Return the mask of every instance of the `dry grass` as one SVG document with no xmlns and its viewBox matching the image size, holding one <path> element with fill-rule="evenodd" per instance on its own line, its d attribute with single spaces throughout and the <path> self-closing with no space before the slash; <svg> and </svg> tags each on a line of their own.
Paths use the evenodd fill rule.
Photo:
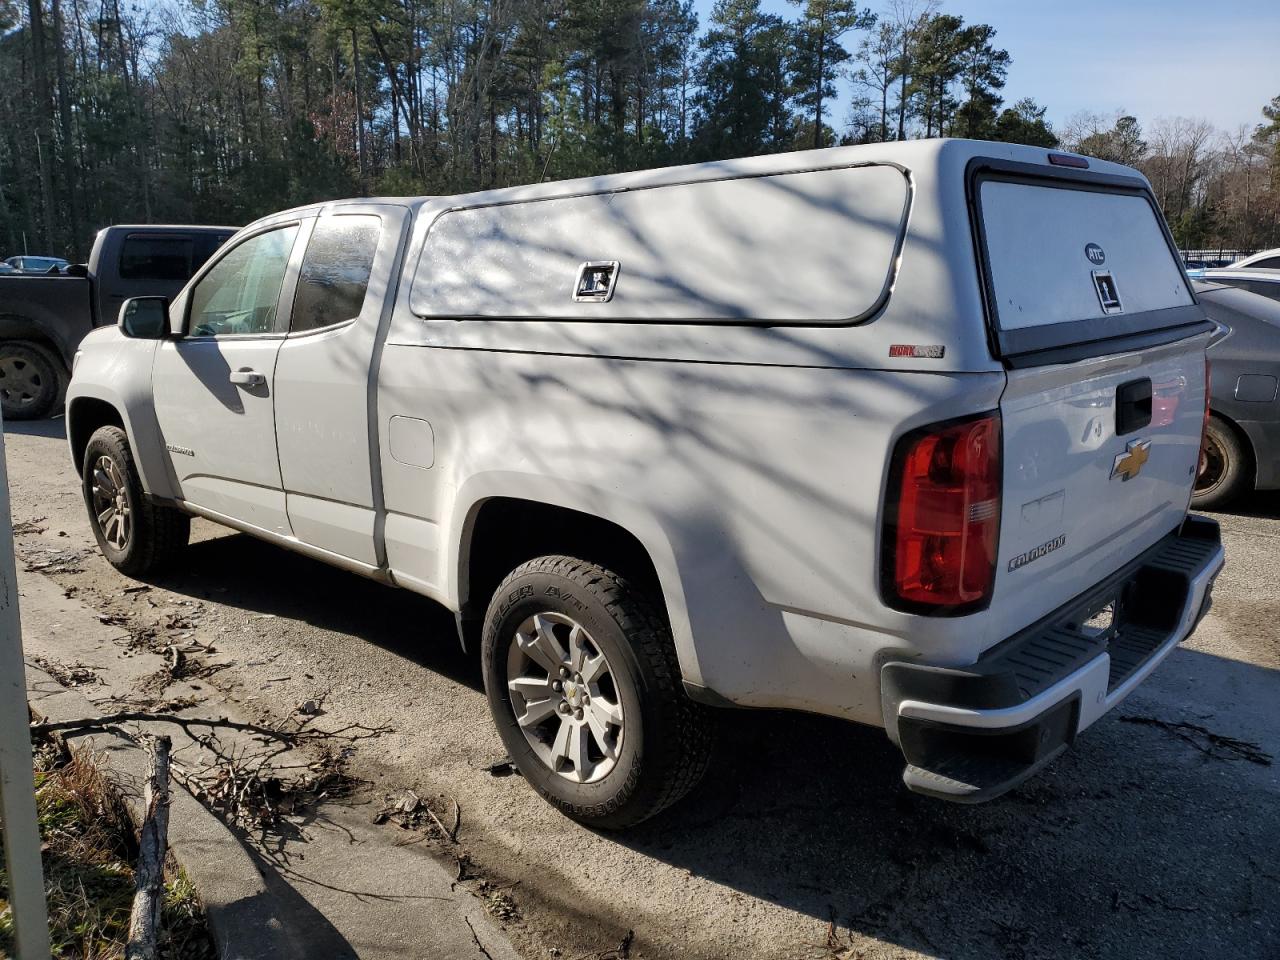
<svg viewBox="0 0 1280 960">
<path fill-rule="evenodd" d="M 94 758 L 84 753 L 68 754 L 51 745 L 40 748 L 36 758 L 36 793 L 54 957 L 70 960 L 113 960 L 123 957 L 133 888 L 133 865 L 136 849 L 132 823 Z M 179 873 L 167 883 L 161 956 L 197 960 L 215 957 L 200 904 L 190 883 Z M 12 916 L 5 898 L 8 883 L 0 861 L 0 958 L 12 952 Z"/>
</svg>

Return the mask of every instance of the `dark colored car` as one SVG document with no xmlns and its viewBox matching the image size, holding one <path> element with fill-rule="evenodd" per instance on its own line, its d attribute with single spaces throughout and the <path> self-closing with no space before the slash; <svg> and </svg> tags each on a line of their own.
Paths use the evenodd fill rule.
<svg viewBox="0 0 1280 960">
<path fill-rule="evenodd" d="M 34 274 L 58 274 L 70 265 L 66 259 L 44 256 L 21 255 L 7 258 L 6 263 L 21 273 Z"/>
<path fill-rule="evenodd" d="M 1246 290 L 1280 302 L 1280 269 L 1250 267 L 1208 270 L 1200 274 L 1198 278 L 1208 282 L 1221 284 Z"/>
<path fill-rule="evenodd" d="M 1200 472 L 1191 503 L 1196 508 L 1220 508 L 1250 490 L 1280 490 L 1280 302 L 1213 279 L 1193 283 L 1201 305 L 1210 318 L 1226 327 L 1228 331 L 1207 350 L 1211 365 L 1210 414 Z"/>
<path fill-rule="evenodd" d="M 55 409 L 69 379 L 73 355 L 82 338 L 94 327 L 116 323 L 120 305 L 128 298 L 142 296 L 173 296 L 237 228 L 216 226 L 121 225 L 105 228 L 98 233 L 87 264 L 51 273 L 8 273 L 0 278 L 0 406 L 5 420 L 42 418 Z M 20 256 L 9 261 L 36 259 Z"/>
</svg>

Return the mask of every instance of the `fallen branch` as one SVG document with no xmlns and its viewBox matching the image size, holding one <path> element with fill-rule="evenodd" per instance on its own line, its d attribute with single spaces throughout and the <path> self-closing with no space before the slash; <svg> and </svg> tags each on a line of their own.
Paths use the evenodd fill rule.
<svg viewBox="0 0 1280 960">
<path fill-rule="evenodd" d="M 100 729 L 126 722 L 164 722 L 179 726 L 195 741 L 202 737 L 191 732 L 191 727 L 218 728 L 250 733 L 285 742 L 291 742 L 296 739 L 296 733 L 255 724 L 233 721 L 225 717 L 209 719 L 203 718 L 189 718 L 171 714 L 150 713 L 143 711 L 126 711 L 94 718 L 85 718 L 32 724 L 29 731 L 33 739 L 59 732 Z"/>
<path fill-rule="evenodd" d="M 489 952 L 483 945 L 479 939 L 473 926 L 469 918 L 464 914 L 463 918 L 470 931 L 474 943 L 482 955 L 489 960 L 493 960 L 492 956 Z"/>
<path fill-rule="evenodd" d="M 135 895 L 130 916 L 129 939 L 126 949 L 126 960 L 152 960 L 156 957 L 161 915 L 170 794 L 169 789 L 169 755 L 172 741 L 166 736 L 148 737 L 148 774 L 144 792 L 145 814 L 140 831 L 138 864 L 135 873 Z"/>
<path fill-rule="evenodd" d="M 306 725 L 310 718 L 288 729 L 216 718 L 185 717 L 174 714 L 129 710 L 103 716 L 32 724 L 30 729 L 33 740 L 59 733 L 109 731 L 144 746 L 149 737 L 118 726 L 125 723 L 169 723 L 180 727 L 192 743 L 179 747 L 170 759 L 169 774 L 203 805 L 227 822 L 259 831 L 290 829 L 286 817 L 349 788 L 354 781 L 343 772 L 346 758 L 354 742 L 379 736 L 392 728 L 350 724 L 331 732 Z M 321 755 L 302 764 L 274 765 L 276 758 L 293 751 L 321 747 Z M 225 742 L 218 735 L 226 730 L 248 735 L 253 744 Z M 199 749 L 198 759 L 210 755 L 210 762 L 190 763 L 178 755 L 190 747 Z M 344 749 L 335 752 L 329 744 L 341 740 Z M 455 810 L 454 843 L 460 816 Z M 287 771 L 306 771 L 300 776 L 288 776 Z"/>
</svg>

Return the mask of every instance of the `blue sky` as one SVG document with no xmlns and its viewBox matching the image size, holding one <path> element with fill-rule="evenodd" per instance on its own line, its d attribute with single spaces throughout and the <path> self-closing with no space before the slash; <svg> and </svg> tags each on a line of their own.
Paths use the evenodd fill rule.
<svg viewBox="0 0 1280 960">
<path fill-rule="evenodd" d="M 1261 121 L 1260 107 L 1280 93 L 1280 2 L 1273 0 L 1053 0 L 944 0 L 942 10 L 973 22 L 987 22 L 997 29 L 997 43 L 1009 51 L 1013 59 L 1005 92 L 1008 103 L 1029 95 L 1048 108 L 1048 117 L 1057 127 L 1081 109 L 1106 114 L 1122 108 L 1146 125 L 1161 115 L 1202 118 L 1227 131 Z M 763 0 L 764 9 L 794 18 L 797 8 L 783 0 Z M 701 23 L 705 23 L 715 0 L 695 0 Z M 847 91 L 842 88 L 842 105 L 832 116 L 841 123 L 846 113 Z M 888 7 L 876 0 L 862 0 L 876 10 Z"/>
</svg>

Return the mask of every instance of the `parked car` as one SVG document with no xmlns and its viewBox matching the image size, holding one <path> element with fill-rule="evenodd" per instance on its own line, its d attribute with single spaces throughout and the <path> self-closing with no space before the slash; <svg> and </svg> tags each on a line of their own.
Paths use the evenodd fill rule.
<svg viewBox="0 0 1280 960">
<path fill-rule="evenodd" d="M 1201 280 L 1242 289 L 1276 301 L 1280 301 L 1280 269 L 1250 268 L 1230 268 L 1200 271 L 1193 275 L 1193 279 Z"/>
<path fill-rule="evenodd" d="M 1280 269 L 1280 248 L 1265 250 L 1235 262 L 1231 265 L 1231 269 Z"/>
<path fill-rule="evenodd" d="M 127 297 L 142 295 L 174 296 L 188 279 L 237 228 L 221 226 L 118 225 L 98 232 L 87 267 L 70 267 L 71 275 L 36 276 L 8 275 L 0 277 L 0 409 L 5 420 L 42 418 L 55 409 L 70 376 L 71 360 L 82 337 L 95 327 L 116 323 L 119 307 Z M 35 258 L 10 258 L 10 262 Z"/>
<path fill-rule="evenodd" d="M 22 255 L 7 258 L 5 262 L 20 273 L 41 274 L 59 273 L 69 265 L 68 260 L 54 257 Z"/>
<path fill-rule="evenodd" d="M 1250 490 L 1280 490 L 1280 399 L 1277 394 L 1280 383 L 1280 303 L 1231 284 L 1215 280 L 1194 283 L 1198 298 L 1209 317 L 1226 327 L 1226 334 L 1209 347 L 1212 374 L 1210 416 L 1207 426 L 1202 464 L 1192 501 L 1194 508 L 1217 509 L 1228 505 Z"/>
<path fill-rule="evenodd" d="M 599 827 L 620 828 L 650 816 L 688 792 L 707 766 L 717 706 L 799 709 L 883 727 L 903 754 L 908 788 L 969 803 L 997 796 L 1043 767 L 1132 690 L 1199 623 L 1224 558 L 1215 522 L 1188 514 L 1206 407 L 1205 348 L 1215 328 L 1197 305 L 1147 182 L 1134 169 L 1036 148 L 968 141 L 919 141 L 804 152 L 434 198 L 357 200 L 313 205 L 266 217 L 239 232 L 173 300 L 140 297 L 125 304 L 119 326 L 86 337 L 69 391 L 67 438 L 101 552 L 127 575 L 174 567 L 196 515 L 441 602 L 456 613 L 465 644 L 478 640 L 489 709 L 513 761 L 534 788 L 569 816 Z"/>
</svg>

